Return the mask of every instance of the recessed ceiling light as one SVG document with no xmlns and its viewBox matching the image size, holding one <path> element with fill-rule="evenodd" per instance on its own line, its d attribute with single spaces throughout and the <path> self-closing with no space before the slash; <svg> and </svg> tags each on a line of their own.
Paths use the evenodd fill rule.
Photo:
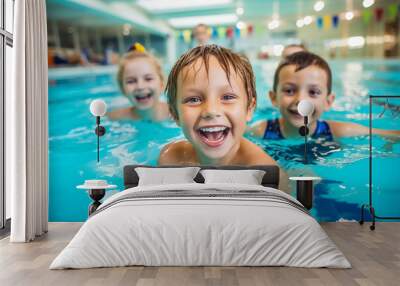
<svg viewBox="0 0 400 286">
<path fill-rule="evenodd" d="M 272 20 L 272 21 L 268 23 L 268 28 L 271 30 L 278 28 L 280 24 L 279 20 L 276 19 Z"/>
<path fill-rule="evenodd" d="M 242 22 L 244 21 L 239 21 L 236 25 L 237 28 L 239 29 L 243 29 L 247 27 L 246 23 Z"/>
<path fill-rule="evenodd" d="M 314 10 L 318 12 L 322 10 L 323 10 L 323 9 L 325 5 L 324 1 L 317 1 L 314 5 Z"/>
<path fill-rule="evenodd" d="M 243 15 L 244 13 L 244 8 L 240 7 L 239 6 L 236 10 L 236 14 L 239 15 Z"/>
<path fill-rule="evenodd" d="M 354 15 L 355 14 L 351 11 L 349 11 L 345 13 L 345 19 L 350 21 L 351 20 L 353 19 Z"/>
<path fill-rule="evenodd" d="M 305 16 L 304 19 L 304 25 L 308 25 L 312 23 L 313 18 L 310 16 Z"/>
<path fill-rule="evenodd" d="M 375 2 L 374 0 L 363 0 L 362 5 L 363 3 L 363 7 L 367 8 L 373 5 Z"/>
<path fill-rule="evenodd" d="M 299 28 L 303 27 L 304 25 L 304 20 L 302 19 L 298 19 L 296 22 L 296 26 Z"/>
</svg>

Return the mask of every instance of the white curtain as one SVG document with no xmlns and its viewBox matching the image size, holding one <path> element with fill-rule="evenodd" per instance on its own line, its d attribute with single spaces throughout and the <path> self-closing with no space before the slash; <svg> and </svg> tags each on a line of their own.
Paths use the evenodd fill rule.
<svg viewBox="0 0 400 286">
<path fill-rule="evenodd" d="M 45 0 L 17 0 L 15 4 L 13 61 L 14 65 L 11 97 L 6 98 L 6 187 L 11 189 L 11 231 L 10 242 L 27 242 L 32 240 L 46 232 L 48 228 L 48 100 L 47 37 L 47 25 Z"/>
</svg>

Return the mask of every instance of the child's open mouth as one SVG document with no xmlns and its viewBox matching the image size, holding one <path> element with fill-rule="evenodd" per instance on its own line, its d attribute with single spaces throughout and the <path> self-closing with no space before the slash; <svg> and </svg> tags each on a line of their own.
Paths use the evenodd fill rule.
<svg viewBox="0 0 400 286">
<path fill-rule="evenodd" d="M 197 129 L 197 132 L 202 141 L 207 145 L 211 147 L 217 147 L 221 145 L 222 145 L 230 130 L 230 128 L 225 126 L 209 126 L 207 127 L 201 127 Z"/>
<path fill-rule="evenodd" d="M 290 109 L 288 109 L 289 114 L 293 116 L 298 118 L 302 118 L 302 117 L 298 112 L 296 108 L 296 110 Z"/>
<path fill-rule="evenodd" d="M 151 93 L 147 93 L 145 94 L 138 94 L 134 96 L 136 101 L 141 104 L 146 103 L 152 98 L 153 94 Z"/>
<path fill-rule="evenodd" d="M 292 115 L 297 115 L 301 116 L 298 111 L 297 109 L 288 109 L 289 113 L 294 114 Z"/>
</svg>

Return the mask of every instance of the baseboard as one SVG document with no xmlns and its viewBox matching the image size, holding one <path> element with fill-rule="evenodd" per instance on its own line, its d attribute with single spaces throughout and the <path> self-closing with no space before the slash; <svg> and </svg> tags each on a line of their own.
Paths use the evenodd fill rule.
<svg viewBox="0 0 400 286">
<path fill-rule="evenodd" d="M 1 228 L 0 231 L 0 239 L 2 239 L 10 235 L 11 223 L 11 218 L 10 218 L 6 220 L 4 228 Z"/>
</svg>

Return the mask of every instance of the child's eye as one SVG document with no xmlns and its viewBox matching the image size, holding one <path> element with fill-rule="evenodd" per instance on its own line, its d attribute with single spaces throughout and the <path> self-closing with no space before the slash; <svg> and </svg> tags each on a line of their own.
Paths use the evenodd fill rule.
<svg viewBox="0 0 400 286">
<path fill-rule="evenodd" d="M 294 93 L 294 89 L 290 88 L 284 88 L 283 87 L 282 92 L 288 95 L 293 95 Z"/>
<path fill-rule="evenodd" d="M 153 80 L 153 78 L 151 77 L 146 77 L 145 80 L 146 81 L 148 82 Z"/>
<path fill-rule="evenodd" d="M 309 91 L 310 96 L 315 97 L 321 94 L 321 91 L 317 89 L 313 89 Z"/>
<path fill-rule="evenodd" d="M 193 105 L 201 103 L 201 98 L 199 97 L 191 96 L 193 97 L 188 97 L 183 99 L 183 103 L 186 104 L 186 103 L 189 104 Z"/>
<path fill-rule="evenodd" d="M 235 99 L 236 99 L 237 96 L 232 94 L 224 94 L 222 97 L 223 100 L 225 101 L 229 101 Z"/>
<path fill-rule="evenodd" d="M 127 79 L 126 81 L 125 79 L 125 84 L 132 84 L 136 83 L 136 80 L 134 79 Z"/>
</svg>

